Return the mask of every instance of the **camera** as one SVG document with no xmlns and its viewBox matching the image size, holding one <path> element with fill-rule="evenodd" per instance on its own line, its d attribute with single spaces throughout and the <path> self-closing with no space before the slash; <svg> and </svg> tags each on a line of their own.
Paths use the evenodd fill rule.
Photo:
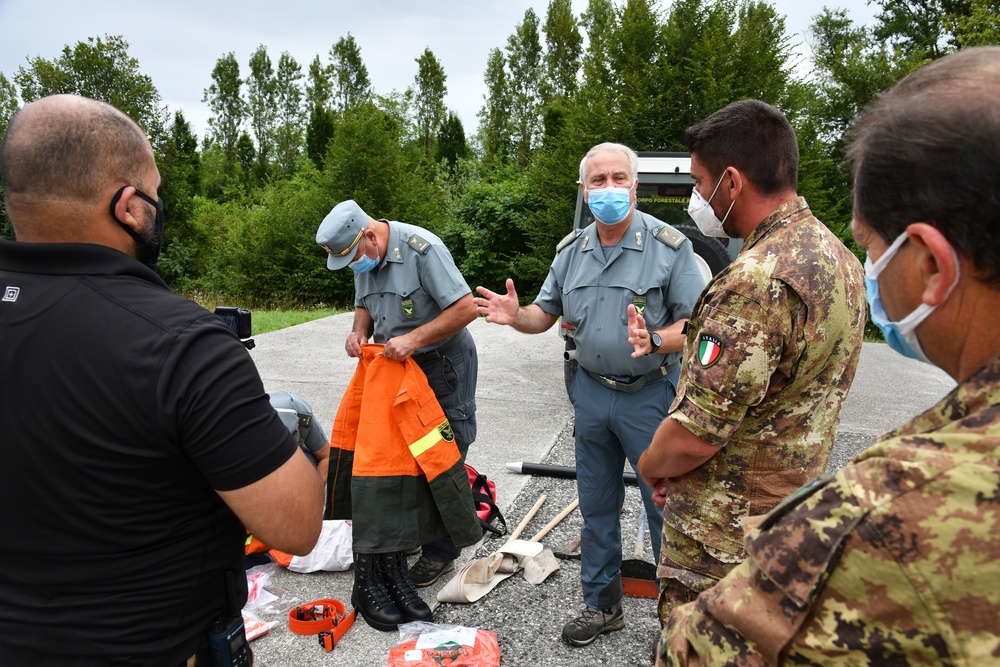
<svg viewBox="0 0 1000 667">
<path fill-rule="evenodd" d="M 252 332 L 251 323 L 251 311 L 236 307 L 220 306 L 215 308 L 214 314 L 220 317 L 226 324 L 237 336 L 248 350 L 254 349 L 255 344 L 252 338 L 250 338 Z"/>
</svg>

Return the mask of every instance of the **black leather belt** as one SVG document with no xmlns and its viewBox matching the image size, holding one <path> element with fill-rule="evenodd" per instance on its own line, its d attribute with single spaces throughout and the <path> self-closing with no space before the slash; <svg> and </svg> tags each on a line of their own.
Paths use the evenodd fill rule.
<svg viewBox="0 0 1000 667">
<path fill-rule="evenodd" d="M 578 367 L 583 370 L 591 377 L 608 388 L 626 393 L 634 393 L 638 391 L 647 384 L 668 374 L 678 366 L 679 362 L 676 361 L 668 365 L 661 366 L 644 375 L 638 376 L 616 376 L 604 375 L 593 372 L 581 366 Z M 625 377 L 625 379 L 617 379 L 621 377 Z"/>
<path fill-rule="evenodd" d="M 454 335 L 450 340 L 440 347 L 425 353 L 417 354 L 412 357 L 418 364 L 424 361 L 440 358 L 444 352 L 455 346 L 463 340 L 468 333 L 468 329 L 464 329 Z"/>
</svg>

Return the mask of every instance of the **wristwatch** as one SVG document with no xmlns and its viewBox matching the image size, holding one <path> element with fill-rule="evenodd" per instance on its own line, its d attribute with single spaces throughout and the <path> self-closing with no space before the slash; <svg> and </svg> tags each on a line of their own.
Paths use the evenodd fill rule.
<svg viewBox="0 0 1000 667">
<path fill-rule="evenodd" d="M 659 334 L 655 332 L 650 332 L 650 340 L 652 347 L 651 351 L 646 354 L 652 354 L 656 353 L 662 344 L 662 340 Z"/>
</svg>

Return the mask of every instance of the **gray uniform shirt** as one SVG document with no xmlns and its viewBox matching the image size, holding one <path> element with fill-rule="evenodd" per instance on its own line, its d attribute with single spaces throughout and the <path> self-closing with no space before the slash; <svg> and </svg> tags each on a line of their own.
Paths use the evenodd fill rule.
<svg viewBox="0 0 1000 667">
<path fill-rule="evenodd" d="M 680 353 L 632 358 L 633 346 L 628 343 L 627 306 L 632 303 L 644 317 L 649 330 L 661 329 L 678 320 L 689 316 L 705 284 L 697 265 L 691 243 L 671 226 L 636 210 L 628 230 L 618 246 L 605 254 L 600 247 L 596 223 L 592 223 L 574 240 L 558 250 L 546 279 L 534 302 L 547 313 L 563 317 L 564 323 L 575 325 L 576 359 L 582 367 L 595 373 L 628 376 L 644 375 L 661 365 L 678 361 Z"/>
<path fill-rule="evenodd" d="M 390 229 L 388 251 L 382 264 L 371 272 L 355 274 L 355 306 L 365 308 L 374 319 L 374 343 L 383 344 L 393 337 L 405 334 L 437 317 L 445 309 L 471 291 L 447 248 L 438 237 L 418 226 L 387 220 Z M 418 349 L 417 354 L 428 352 L 448 344 L 452 337 Z"/>
</svg>

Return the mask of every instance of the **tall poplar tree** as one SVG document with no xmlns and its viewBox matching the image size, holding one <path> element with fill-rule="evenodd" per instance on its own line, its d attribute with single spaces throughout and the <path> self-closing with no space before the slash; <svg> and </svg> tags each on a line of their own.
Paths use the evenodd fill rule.
<svg viewBox="0 0 1000 667">
<path fill-rule="evenodd" d="M 511 120 L 511 91 L 505 58 L 500 48 L 494 48 L 489 52 L 484 78 L 487 90 L 484 96 L 485 103 L 477 115 L 480 120 L 478 136 L 483 152 L 483 159 L 487 164 L 496 166 L 504 163 L 510 158 L 512 151 Z"/>
<path fill-rule="evenodd" d="M 332 68 L 322 65 L 318 54 L 309 65 L 306 86 L 306 104 L 309 111 L 309 118 L 306 130 L 306 154 L 319 169 L 323 167 L 327 147 L 334 134 L 335 120 L 331 105 L 333 94 Z"/>
<path fill-rule="evenodd" d="M 370 99 L 372 95 L 372 89 L 367 69 L 361 56 L 360 49 L 352 35 L 348 33 L 346 37 L 341 39 L 331 48 L 332 74 L 334 98 L 338 110 L 343 111 L 354 107 Z"/>
<path fill-rule="evenodd" d="M 277 70 L 275 94 L 276 100 L 277 120 L 275 132 L 276 163 L 283 174 L 290 175 L 296 170 L 303 143 L 302 97 L 301 80 L 304 78 L 299 63 L 287 52 L 283 52 L 279 58 Z"/>
<path fill-rule="evenodd" d="M 569 99 L 578 91 L 583 41 L 577 20 L 573 13 L 571 0 L 550 0 L 543 30 L 545 35 L 546 52 L 544 58 L 545 65 L 542 92 L 543 99 L 547 105 L 555 98 Z"/>
<path fill-rule="evenodd" d="M 430 155 L 434 140 L 445 118 L 446 110 L 444 99 L 447 92 L 446 82 L 447 78 L 442 65 L 429 48 L 425 48 L 424 52 L 414 60 L 418 63 L 418 70 L 412 87 L 418 137 L 425 154 Z"/>
<path fill-rule="evenodd" d="M 523 21 L 517 25 L 514 34 L 509 37 L 506 48 L 510 71 L 512 132 L 514 144 L 514 156 L 520 168 L 524 168 L 529 163 L 541 130 L 540 107 L 541 100 L 539 90 L 542 74 L 542 49 L 539 36 L 539 20 L 533 9 L 529 8 L 525 12 Z"/>
<path fill-rule="evenodd" d="M 265 47 L 262 43 L 251 55 L 249 63 L 250 74 L 247 79 L 248 107 L 249 121 L 256 147 L 256 162 L 254 170 L 258 178 L 266 178 L 271 160 L 277 114 L 276 95 L 276 84 L 272 62 Z"/>
<path fill-rule="evenodd" d="M 242 81 L 240 77 L 239 64 L 232 51 L 217 61 L 212 73 L 212 83 L 204 92 L 203 102 L 207 102 L 212 112 L 208 122 L 213 142 L 219 146 L 224 156 L 226 173 L 231 175 L 234 171 L 237 159 L 236 148 L 245 114 L 246 104 L 241 93 Z"/>
</svg>

